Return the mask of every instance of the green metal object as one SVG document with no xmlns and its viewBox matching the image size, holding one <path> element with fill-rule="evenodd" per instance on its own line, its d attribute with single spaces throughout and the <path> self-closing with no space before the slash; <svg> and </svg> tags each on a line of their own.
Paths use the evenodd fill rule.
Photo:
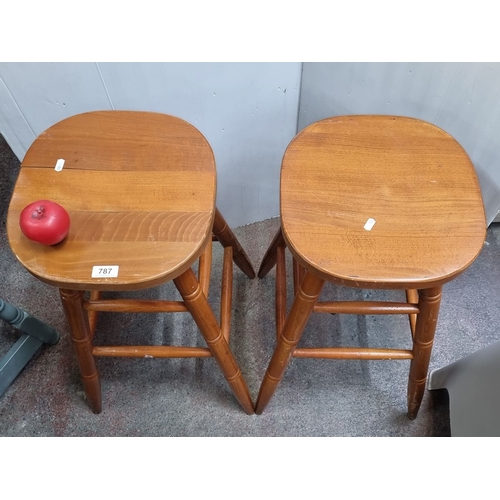
<svg viewBox="0 0 500 500">
<path fill-rule="evenodd" d="M 59 333 L 53 328 L 19 308 L 0 299 L 0 318 L 17 328 L 22 333 L 20 338 L 4 356 L 0 361 L 0 395 L 1 397 L 12 382 L 26 365 L 35 353 L 44 343 L 53 345 L 57 343 L 59 339 Z"/>
</svg>

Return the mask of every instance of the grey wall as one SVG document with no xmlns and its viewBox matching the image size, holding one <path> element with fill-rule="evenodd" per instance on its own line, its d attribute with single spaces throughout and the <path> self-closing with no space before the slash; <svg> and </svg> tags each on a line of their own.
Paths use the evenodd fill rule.
<svg viewBox="0 0 500 500">
<path fill-rule="evenodd" d="M 231 226 L 243 225 L 279 215 L 279 173 L 282 155 L 296 132 L 297 116 L 299 129 L 317 120 L 333 115 L 374 113 L 405 115 L 423 119 L 435 124 L 453 135 L 467 151 L 476 168 L 481 186 L 489 224 L 500 209 L 500 102 L 497 96 L 500 88 L 500 63 L 148 63 L 0 63 L 0 131 L 20 160 L 38 134 L 57 121 L 74 114 L 97 109 L 131 109 L 155 111 L 176 115 L 192 123 L 206 136 L 215 153 L 218 175 L 218 205 Z"/>
<path fill-rule="evenodd" d="M 302 89 L 299 112 L 299 130 L 313 122 L 330 116 L 349 114 L 384 114 L 403 115 L 423 119 L 436 125 L 448 132 L 464 147 L 475 166 L 481 186 L 488 224 L 494 219 L 500 208 L 500 63 L 303 63 Z"/>
<path fill-rule="evenodd" d="M 283 152 L 296 131 L 302 63 L 0 63 L 0 131 L 20 160 L 38 134 L 61 119 L 82 112 L 101 109 L 125 109 L 163 112 L 181 117 L 196 126 L 205 136 L 213 148 L 217 163 L 218 181 L 217 205 L 231 226 L 239 226 L 279 215 L 279 171 Z"/>
</svg>

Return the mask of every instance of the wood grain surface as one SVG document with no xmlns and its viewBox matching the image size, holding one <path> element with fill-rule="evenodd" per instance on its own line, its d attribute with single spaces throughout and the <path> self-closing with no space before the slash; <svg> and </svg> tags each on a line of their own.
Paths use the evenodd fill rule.
<svg viewBox="0 0 500 500">
<path fill-rule="evenodd" d="M 459 274 L 471 264 L 482 249 L 486 233 L 485 215 L 479 185 L 473 165 L 463 148 L 446 132 L 433 125 L 416 119 L 392 116 L 346 116 L 326 119 L 306 127 L 290 144 L 283 158 L 281 176 L 281 218 L 283 234 L 288 247 L 298 262 L 322 279 L 345 285 L 366 288 L 424 288 L 445 283 Z M 364 229 L 369 218 L 376 220 L 371 230 Z"/>
<path fill-rule="evenodd" d="M 7 222 L 7 231 L 12 250 L 23 265 L 42 281 L 58 287 L 89 290 L 101 288 L 104 283 L 107 290 L 130 290 L 154 286 L 172 279 L 190 267 L 211 239 L 215 211 L 216 177 L 214 156 L 208 142 L 198 130 L 180 118 L 154 113 L 119 111 L 104 111 L 77 115 L 58 123 L 40 135 L 27 152 L 11 200 Z M 28 240 L 20 231 L 19 214 L 26 205 L 39 199 L 50 199 L 64 206 L 72 218 L 68 238 L 58 245 L 49 247 Z M 118 278 L 91 278 L 93 266 L 119 265 Z M 65 159 L 64 168 L 59 172 L 54 169 L 57 159 Z"/>
</svg>

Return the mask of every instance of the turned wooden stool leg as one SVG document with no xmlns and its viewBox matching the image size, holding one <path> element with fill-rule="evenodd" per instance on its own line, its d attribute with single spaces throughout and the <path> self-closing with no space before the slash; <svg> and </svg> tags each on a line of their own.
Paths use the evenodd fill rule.
<svg viewBox="0 0 500 500">
<path fill-rule="evenodd" d="M 279 340 L 280 336 L 286 320 L 286 308 L 287 302 L 286 295 L 287 297 L 286 290 L 287 286 L 286 281 L 286 271 L 285 246 L 278 246 L 276 253 L 276 272 L 275 285 L 276 295 L 275 299 L 276 319 L 276 330 L 277 340 Z"/>
<path fill-rule="evenodd" d="M 273 354 L 263 381 L 260 390 L 256 405 L 256 413 L 261 414 L 269 402 L 281 380 L 294 350 L 300 339 L 311 313 L 324 285 L 325 281 L 306 271 L 304 278 L 296 294 L 289 314 L 287 318 L 277 345 Z"/>
<path fill-rule="evenodd" d="M 294 257 L 293 260 L 293 276 L 294 290 L 294 294 L 296 293 L 304 276 L 305 270 Z"/>
<path fill-rule="evenodd" d="M 408 389 L 408 417 L 412 419 L 416 418 L 419 409 L 423 398 L 434 337 L 436 328 L 440 305 L 442 292 L 442 287 L 437 287 L 433 288 L 425 289 L 419 291 L 419 312 L 417 319 L 413 344 L 413 358 L 411 362 L 410 369 Z"/>
<path fill-rule="evenodd" d="M 70 328 L 71 336 L 75 350 L 78 362 L 86 396 L 92 411 L 97 414 L 101 412 L 102 408 L 102 400 L 100 379 L 96 368 L 95 359 L 92 354 L 92 342 L 88 316 L 87 312 L 83 310 L 83 291 L 79 291 L 60 289 L 59 291 L 64 311 Z"/>
<path fill-rule="evenodd" d="M 275 297 L 276 325 L 276 330 L 277 340 L 279 340 L 286 318 L 286 264 L 285 253 L 286 245 L 282 235 L 281 227 L 280 226 L 265 254 L 258 272 L 258 278 L 264 278 L 270 270 L 276 265 Z"/>
<path fill-rule="evenodd" d="M 213 228 L 213 233 L 221 244 L 225 247 L 230 246 L 233 248 L 233 261 L 249 278 L 253 279 L 256 275 L 248 257 L 221 214 L 217 208 L 216 210 Z"/>
<path fill-rule="evenodd" d="M 258 272 L 258 277 L 261 278 L 265 277 L 269 271 L 273 268 L 276 262 L 277 251 L 278 247 L 285 247 L 286 245 L 282 235 L 281 227 L 280 227 L 272 241 L 268 249 L 265 254 Z"/>
<path fill-rule="evenodd" d="M 197 280 L 192 270 L 190 268 L 181 275 L 173 280 L 182 297 L 186 306 L 192 315 L 196 323 L 207 343 L 209 348 L 220 367 L 234 394 L 248 415 L 254 414 L 253 405 L 248 388 L 241 372 L 229 348 L 229 346 L 220 328 L 200 285 Z"/>
<path fill-rule="evenodd" d="M 405 290 L 406 294 L 406 298 L 408 303 L 418 305 L 419 297 L 419 295 L 418 290 L 415 289 Z M 409 320 L 412 337 L 413 339 L 415 335 L 416 324 L 417 318 L 417 314 L 410 314 L 409 316 Z"/>
</svg>

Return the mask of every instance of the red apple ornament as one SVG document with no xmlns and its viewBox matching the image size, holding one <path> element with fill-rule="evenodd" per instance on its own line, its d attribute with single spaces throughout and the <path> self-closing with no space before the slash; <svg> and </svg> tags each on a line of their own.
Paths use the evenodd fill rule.
<svg viewBox="0 0 500 500">
<path fill-rule="evenodd" d="M 25 207 L 21 212 L 19 222 L 21 230 L 26 237 L 36 242 L 46 245 L 54 245 L 61 242 L 68 235 L 70 224 L 70 218 L 68 213 L 62 206 L 55 202 L 48 200 L 40 200 L 32 203 Z"/>
</svg>

